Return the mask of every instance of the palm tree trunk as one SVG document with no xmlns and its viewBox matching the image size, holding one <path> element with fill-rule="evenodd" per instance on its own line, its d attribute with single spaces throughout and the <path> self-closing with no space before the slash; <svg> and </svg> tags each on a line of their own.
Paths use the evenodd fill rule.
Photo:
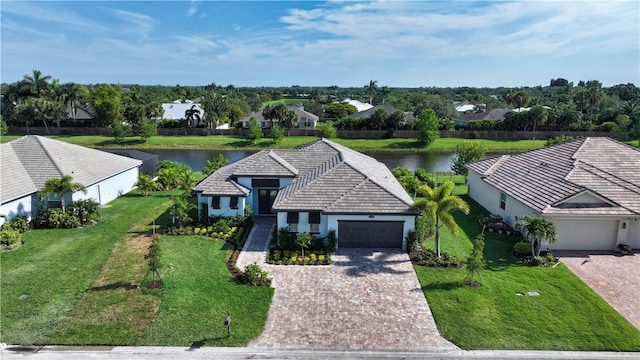
<svg viewBox="0 0 640 360">
<path fill-rule="evenodd" d="M 437 256 L 439 258 L 441 257 L 440 242 L 440 231 L 439 220 L 436 216 L 435 233 L 435 241 Z"/>
</svg>

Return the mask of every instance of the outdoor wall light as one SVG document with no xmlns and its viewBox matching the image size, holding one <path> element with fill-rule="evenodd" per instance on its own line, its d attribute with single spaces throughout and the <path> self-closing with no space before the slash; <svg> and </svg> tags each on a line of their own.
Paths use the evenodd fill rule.
<svg viewBox="0 0 640 360">
<path fill-rule="evenodd" d="M 623 221 L 622 225 L 622 229 L 626 229 L 627 226 L 625 221 L 624 223 Z"/>
</svg>

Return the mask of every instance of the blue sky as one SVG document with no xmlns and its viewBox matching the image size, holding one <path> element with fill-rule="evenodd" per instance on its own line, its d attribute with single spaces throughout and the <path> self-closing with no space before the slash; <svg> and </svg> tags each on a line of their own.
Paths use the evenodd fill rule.
<svg viewBox="0 0 640 360">
<path fill-rule="evenodd" d="M 599 80 L 606 86 L 630 82 L 640 86 L 640 1 L 529 1 L 228 1 L 4 1 L 0 2 L 1 40 L 1 82 L 16 82 L 36 69 L 61 81 L 83 84 L 114 83 L 151 85 L 203 85 L 210 84 L 242 86 L 322 86 L 361 87 L 376 79 L 378 86 L 401 87 L 446 87 L 465 86 L 480 87 L 548 85 L 551 78 L 563 77 L 576 83 L 580 80 Z"/>
</svg>

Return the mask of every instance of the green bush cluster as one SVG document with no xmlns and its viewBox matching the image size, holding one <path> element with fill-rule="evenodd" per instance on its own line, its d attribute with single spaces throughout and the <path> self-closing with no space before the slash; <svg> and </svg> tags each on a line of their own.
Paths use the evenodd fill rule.
<svg viewBox="0 0 640 360">
<path fill-rule="evenodd" d="M 8 250 L 12 250 L 18 247 L 22 242 L 21 238 L 23 233 L 29 230 L 29 224 L 28 220 L 26 216 L 19 215 L 14 217 L 11 221 L 3 224 L 0 230 L 0 245 L 3 249 Z"/>
<path fill-rule="evenodd" d="M 529 243 L 525 241 L 518 241 L 514 246 L 514 252 L 518 255 L 527 255 L 531 253 L 531 247 Z"/>
<path fill-rule="evenodd" d="M 64 210 L 60 209 L 52 209 L 47 212 L 47 223 L 49 227 L 58 229 L 63 228 L 68 229 L 80 227 L 81 223 L 76 214 L 72 209 L 68 209 Z"/>
<path fill-rule="evenodd" d="M 266 262 L 270 264 L 285 265 L 327 265 L 331 263 L 331 259 L 330 254 L 321 249 L 322 250 L 315 250 L 305 253 L 305 256 L 301 255 L 300 250 L 288 250 L 272 249 L 267 252 Z"/>
<path fill-rule="evenodd" d="M 250 264 L 245 267 L 243 274 L 241 277 L 241 281 L 246 284 L 249 284 L 255 286 L 259 285 L 263 285 L 270 281 L 267 271 L 263 270 L 258 264 L 254 262 L 253 264 Z"/>
</svg>

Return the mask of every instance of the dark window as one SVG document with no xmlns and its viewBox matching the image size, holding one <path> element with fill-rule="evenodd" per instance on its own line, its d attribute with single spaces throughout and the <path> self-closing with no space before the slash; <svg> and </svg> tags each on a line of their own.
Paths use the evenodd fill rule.
<svg viewBox="0 0 640 360">
<path fill-rule="evenodd" d="M 287 223 L 290 224 L 298 224 L 299 214 L 298 212 L 287 212 Z"/>
<path fill-rule="evenodd" d="M 309 212 L 309 223 L 312 224 L 320 224 L 320 212 Z"/>
<path fill-rule="evenodd" d="M 252 179 L 252 187 L 254 188 L 258 187 L 271 188 L 279 188 L 280 182 L 279 184 L 279 179 Z"/>
<path fill-rule="evenodd" d="M 506 195 L 505 193 L 501 193 L 500 196 L 500 208 L 504 210 L 505 208 L 506 210 Z"/>
<path fill-rule="evenodd" d="M 212 199 L 212 208 L 216 209 L 220 209 L 220 196 L 213 196 Z"/>
<path fill-rule="evenodd" d="M 231 197 L 230 198 L 230 208 L 233 209 L 238 209 L 238 198 L 237 196 L 233 196 Z"/>
</svg>

